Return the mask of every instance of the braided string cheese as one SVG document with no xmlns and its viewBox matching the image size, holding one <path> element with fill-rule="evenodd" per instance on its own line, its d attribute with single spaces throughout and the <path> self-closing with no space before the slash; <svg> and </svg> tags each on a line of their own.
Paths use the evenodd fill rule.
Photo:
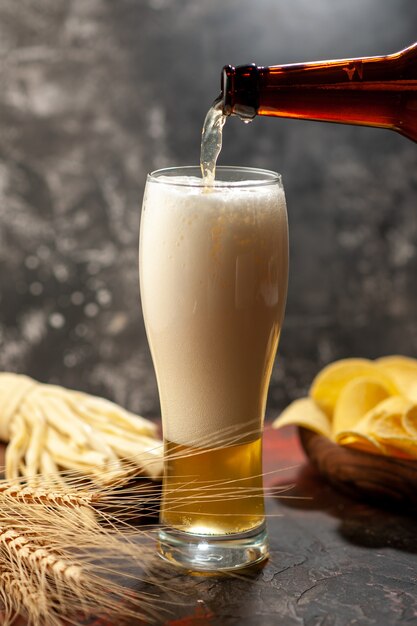
<svg viewBox="0 0 417 626">
<path fill-rule="evenodd" d="M 162 471 L 162 444 L 157 438 L 157 429 L 153 423 L 122 408 L 107 400 L 57 386 L 39 383 L 26 376 L 10 373 L 0 373 L 0 439 L 8 443 L 6 451 L 6 478 L 13 479 L 21 476 L 31 479 L 40 474 L 46 475 L 58 483 L 63 481 L 58 470 L 79 470 L 98 483 L 112 483 L 131 474 L 133 468 L 136 473 L 144 473 L 153 479 L 160 478 Z"/>
</svg>

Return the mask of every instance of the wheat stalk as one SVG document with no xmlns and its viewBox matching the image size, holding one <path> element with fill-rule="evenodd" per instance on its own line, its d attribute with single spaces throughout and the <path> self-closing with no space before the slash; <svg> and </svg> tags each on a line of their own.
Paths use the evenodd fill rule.
<svg viewBox="0 0 417 626">
<path fill-rule="evenodd" d="M 73 476 L 72 482 L 67 476 L 64 484 L 51 489 L 46 485 L 36 487 L 14 481 L 0 481 L 0 602 L 3 606 L 3 625 L 11 624 L 17 614 L 25 615 L 29 624 L 36 626 L 58 626 L 63 619 L 79 623 L 79 614 L 115 616 L 117 623 L 123 623 L 124 619 L 135 616 L 148 623 L 157 622 L 163 610 L 153 594 L 130 590 L 131 583 L 143 581 L 158 588 L 158 582 L 152 573 L 156 553 L 153 533 L 145 528 L 134 528 L 118 518 L 117 513 L 105 510 L 119 503 L 123 511 L 123 496 L 120 492 L 111 494 L 110 489 L 86 488 L 85 482 Z M 101 497 L 108 500 L 103 512 L 97 511 L 96 506 Z M 135 503 L 141 502 L 140 487 L 135 488 Z M 84 518 L 86 511 L 94 515 L 86 525 Z"/>
<path fill-rule="evenodd" d="M 17 577 L 14 571 L 6 565 L 0 565 L 0 600 L 3 607 L 3 619 L 2 624 L 5 626 L 12 624 L 18 614 L 26 613 L 27 615 L 31 614 L 30 621 L 34 624 L 40 624 L 42 609 L 37 590 L 23 574 Z"/>
<path fill-rule="evenodd" d="M 49 490 L 46 488 L 36 488 L 28 485 L 16 484 L 12 484 L 0 481 L 0 499 L 8 499 L 27 504 L 34 504 L 49 505 L 73 508 L 86 507 L 90 507 L 100 500 L 100 495 L 98 492 L 78 491 L 71 491 L 64 489 L 60 491 L 56 490 Z"/>
</svg>

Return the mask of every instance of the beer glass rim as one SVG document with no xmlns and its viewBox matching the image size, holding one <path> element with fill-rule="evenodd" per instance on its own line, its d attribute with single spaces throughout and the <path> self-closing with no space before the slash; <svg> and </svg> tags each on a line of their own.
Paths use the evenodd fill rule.
<svg viewBox="0 0 417 626">
<path fill-rule="evenodd" d="M 278 185 L 282 188 L 282 178 L 280 174 L 275 171 L 261 168 L 237 166 L 216 166 L 216 177 L 213 186 L 215 188 L 244 188 L 274 185 Z M 184 187 L 200 187 L 204 186 L 200 166 L 178 166 L 158 169 L 149 173 L 147 178 L 148 182 Z M 186 177 L 192 177 L 193 180 L 178 180 L 179 177 Z"/>
</svg>

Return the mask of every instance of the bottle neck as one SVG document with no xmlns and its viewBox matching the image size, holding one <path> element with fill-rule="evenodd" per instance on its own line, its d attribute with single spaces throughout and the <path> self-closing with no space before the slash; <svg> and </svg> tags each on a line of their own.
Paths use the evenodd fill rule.
<svg viewBox="0 0 417 626">
<path fill-rule="evenodd" d="M 236 115 L 243 119 L 252 119 L 257 115 L 259 106 L 259 78 L 262 69 L 254 64 L 235 67 L 230 65 L 224 66 L 222 74 L 221 87 L 221 95 L 223 107 L 223 113 L 226 115 Z"/>
</svg>

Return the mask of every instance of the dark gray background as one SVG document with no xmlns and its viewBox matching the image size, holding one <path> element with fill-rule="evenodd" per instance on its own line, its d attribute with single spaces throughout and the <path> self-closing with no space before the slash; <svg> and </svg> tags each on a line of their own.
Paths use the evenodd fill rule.
<svg viewBox="0 0 417 626">
<path fill-rule="evenodd" d="M 141 197 L 147 171 L 166 165 L 196 164 L 199 157 L 199 136 L 204 115 L 219 90 L 220 69 L 226 63 L 272 64 L 393 52 L 417 40 L 417 2 L 411 0 L 117 0 L 0 0 L 0 258 L 1 266 L 0 369 L 26 373 L 39 379 L 102 394 L 146 416 L 158 416 L 157 392 L 143 326 L 138 293 L 137 247 Z M 374 357 L 389 353 L 415 354 L 417 345 L 416 241 L 417 233 L 417 145 L 389 131 L 295 121 L 258 119 L 248 127 L 235 118 L 227 122 L 221 163 L 266 167 L 283 173 L 291 228 L 291 271 L 287 315 L 270 394 L 269 415 L 274 415 L 287 401 L 304 392 L 319 367 L 334 359 L 352 356 Z"/>
</svg>

